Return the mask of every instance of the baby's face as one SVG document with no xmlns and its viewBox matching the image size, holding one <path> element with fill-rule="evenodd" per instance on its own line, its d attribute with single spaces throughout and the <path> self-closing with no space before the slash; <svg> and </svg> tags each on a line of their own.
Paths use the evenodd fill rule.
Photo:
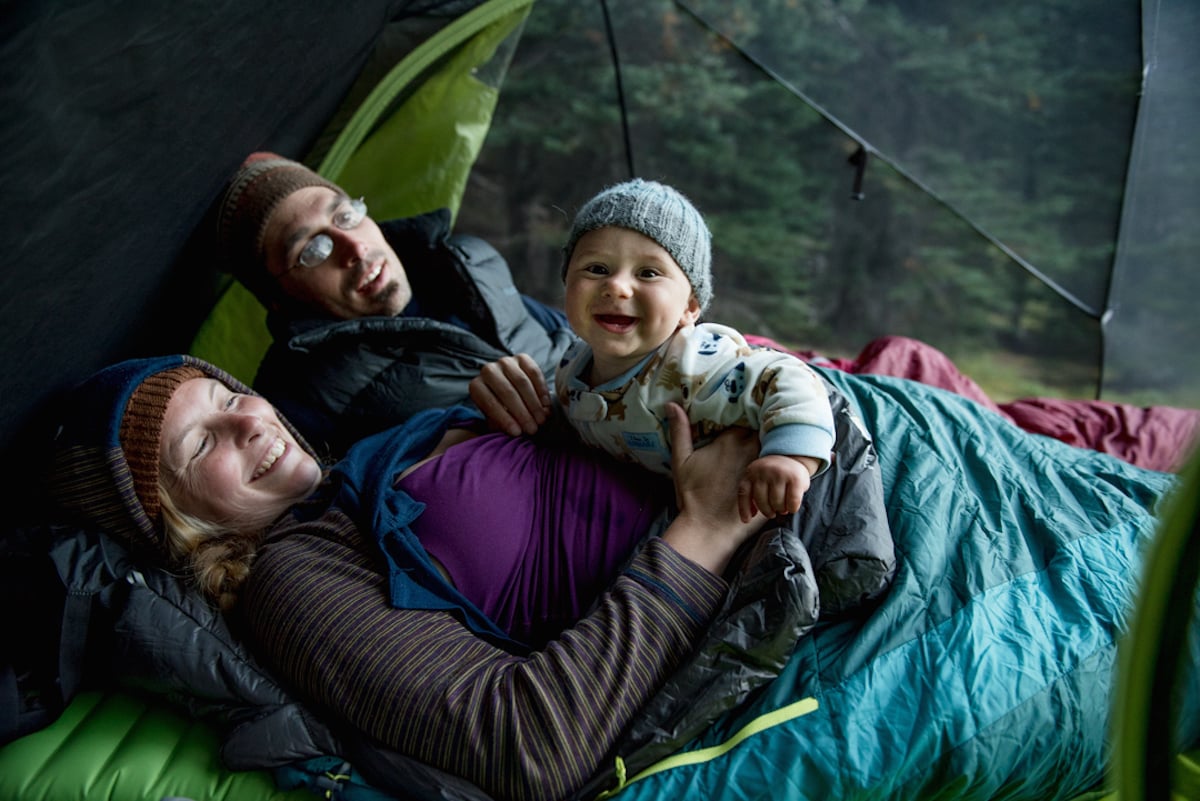
<svg viewBox="0 0 1200 801">
<path fill-rule="evenodd" d="M 661 345 L 683 326 L 693 324 L 699 316 L 699 306 L 687 277 L 669 253 L 655 241 L 635 231 L 618 227 L 604 227 L 584 234 L 577 242 L 566 270 L 564 307 L 573 331 L 592 347 L 594 364 L 589 382 L 595 385 L 620 375 Z"/>
</svg>

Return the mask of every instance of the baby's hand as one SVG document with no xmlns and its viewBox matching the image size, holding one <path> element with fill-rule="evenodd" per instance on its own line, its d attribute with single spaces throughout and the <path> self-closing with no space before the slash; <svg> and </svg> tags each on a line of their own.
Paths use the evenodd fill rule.
<svg viewBox="0 0 1200 801">
<path fill-rule="evenodd" d="M 749 521 L 759 511 L 769 518 L 793 513 L 799 509 L 804 494 L 810 486 L 810 477 L 817 463 L 811 459 L 781 455 L 766 455 L 758 458 L 748 465 L 738 487 L 738 501 L 739 513 L 743 522 Z"/>
<path fill-rule="evenodd" d="M 545 377 L 536 362 L 527 353 L 508 356 L 485 365 L 469 385 L 469 395 L 493 427 L 515 437 L 523 433 L 534 434 L 549 417 L 551 409 L 551 398 Z"/>
</svg>

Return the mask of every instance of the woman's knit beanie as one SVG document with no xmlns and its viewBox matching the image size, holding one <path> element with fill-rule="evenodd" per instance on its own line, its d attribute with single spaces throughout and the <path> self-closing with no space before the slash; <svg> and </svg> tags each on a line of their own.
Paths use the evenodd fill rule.
<svg viewBox="0 0 1200 801">
<path fill-rule="evenodd" d="M 166 410 L 171 397 L 181 384 L 190 379 L 206 377 L 204 371 L 194 366 L 182 365 L 149 375 L 135 388 L 127 403 L 119 426 L 119 442 L 132 475 L 135 494 L 152 523 L 158 528 L 161 522 L 161 503 L 158 490 L 159 479 L 161 431 Z"/>
<path fill-rule="evenodd" d="M 672 256 L 689 280 L 702 312 L 707 308 L 712 298 L 711 253 L 711 235 L 702 215 L 685 196 L 673 188 L 654 181 L 634 179 L 605 189 L 582 206 L 575 217 L 564 252 L 562 275 L 565 280 L 568 263 L 579 238 L 590 231 L 609 226 L 623 227 L 645 235 L 659 244 Z"/>
<path fill-rule="evenodd" d="M 53 501 L 83 525 L 94 527 L 145 554 L 169 561 L 162 526 L 161 503 L 158 491 L 160 441 L 163 420 L 169 400 L 182 383 L 193 378 L 210 377 L 222 382 L 235 393 L 254 394 L 251 389 L 224 371 L 195 357 L 180 355 L 128 360 L 101 370 L 75 388 L 65 400 L 55 440 L 48 484 Z M 280 419 L 306 451 L 313 452 L 302 437 L 281 415 Z"/>
<path fill-rule="evenodd" d="M 263 241 L 268 221 L 273 211 L 286 197 L 303 188 L 315 186 L 326 187 L 339 194 L 344 194 L 340 188 L 301 163 L 264 151 L 249 155 L 230 180 L 216 210 L 216 251 L 224 270 L 231 273 L 269 308 L 284 297 L 276 279 L 267 272 Z"/>
</svg>

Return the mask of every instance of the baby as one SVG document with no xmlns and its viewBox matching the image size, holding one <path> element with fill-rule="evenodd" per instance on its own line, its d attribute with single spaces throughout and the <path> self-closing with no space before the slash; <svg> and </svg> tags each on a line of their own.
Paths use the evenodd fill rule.
<svg viewBox="0 0 1200 801">
<path fill-rule="evenodd" d="M 825 385 L 805 363 L 790 354 L 750 345 L 738 331 L 724 325 L 697 322 L 711 300 L 711 234 L 700 212 L 678 190 L 654 181 L 636 179 L 602 190 L 577 212 L 564 251 L 565 312 L 580 341 L 566 353 L 555 375 L 557 402 L 583 442 L 663 475 L 670 472 L 669 404 L 678 404 L 689 417 L 698 446 L 729 426 L 742 426 L 759 432 L 761 455 L 748 466 L 739 487 L 739 509 L 744 521 L 760 512 L 769 517 L 795 513 L 812 478 L 829 467 L 834 441 L 834 421 Z M 512 434 L 531 433 L 550 418 L 551 404 L 545 379 L 532 360 L 520 355 L 489 364 L 471 386 L 472 397 L 494 425 Z"/>
</svg>

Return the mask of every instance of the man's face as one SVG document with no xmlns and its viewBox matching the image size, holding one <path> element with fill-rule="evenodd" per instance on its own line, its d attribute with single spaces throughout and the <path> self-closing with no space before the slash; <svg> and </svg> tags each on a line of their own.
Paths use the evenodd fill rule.
<svg viewBox="0 0 1200 801">
<path fill-rule="evenodd" d="M 274 209 L 267 223 L 263 243 L 267 271 L 290 297 L 319 308 L 337 319 L 351 319 L 373 315 L 394 316 L 406 306 L 411 298 L 411 289 L 403 265 L 384 237 L 377 224 L 348 198 L 325 187 L 305 187 L 288 196 Z"/>
</svg>

